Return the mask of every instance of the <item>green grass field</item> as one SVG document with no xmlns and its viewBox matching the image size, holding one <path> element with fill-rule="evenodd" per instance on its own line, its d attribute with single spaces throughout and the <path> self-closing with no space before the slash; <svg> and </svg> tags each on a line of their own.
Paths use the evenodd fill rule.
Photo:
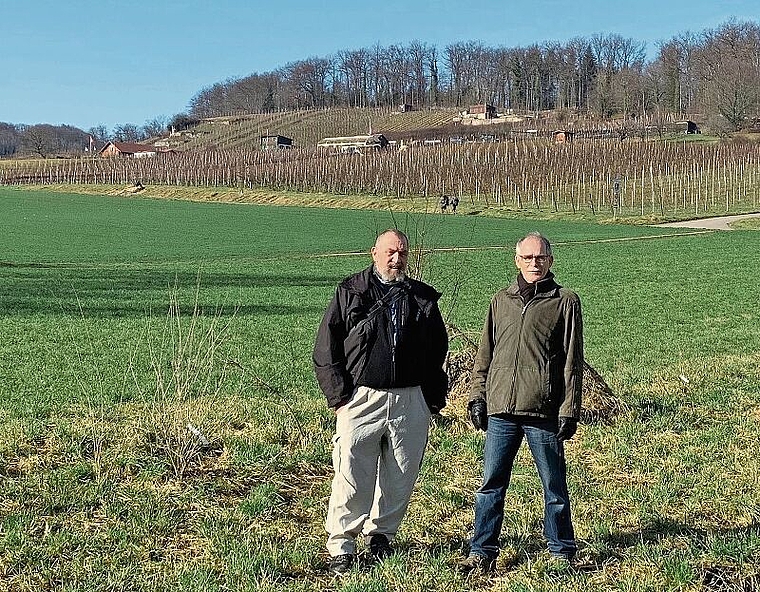
<svg viewBox="0 0 760 592">
<path fill-rule="evenodd" d="M 748 590 L 759 583 L 760 527 L 758 436 L 760 421 L 760 331 L 756 283 L 760 270 L 754 230 L 690 234 L 661 229 L 564 220 L 538 221 L 416 213 L 262 206 L 68 195 L 0 188 L 0 495 L 0 590 L 245 590 L 340 591 L 443 590 Z M 339 279 L 369 263 L 367 252 L 376 233 L 396 222 L 427 250 L 422 275 L 444 293 L 441 306 L 450 323 L 476 339 L 491 295 L 515 276 L 509 246 L 527 231 L 538 229 L 554 241 L 557 279 L 583 297 L 587 360 L 603 375 L 625 407 L 614 423 L 583 425 L 568 447 L 571 495 L 583 567 L 555 572 L 542 551 L 540 485 L 526 450 L 520 454 L 509 494 L 499 572 L 495 578 L 465 579 L 453 570 L 472 525 L 473 493 L 479 482 L 483 438 L 466 423 L 462 396 L 454 396 L 432 433 L 425 464 L 398 541 L 398 556 L 337 581 L 327 573 L 323 523 L 329 491 L 332 414 L 325 406 L 311 372 L 310 355 L 315 329 Z"/>
</svg>

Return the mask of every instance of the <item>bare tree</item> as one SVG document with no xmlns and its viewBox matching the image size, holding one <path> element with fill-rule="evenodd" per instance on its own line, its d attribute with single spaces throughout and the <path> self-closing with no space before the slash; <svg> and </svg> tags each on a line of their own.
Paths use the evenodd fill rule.
<svg viewBox="0 0 760 592">
<path fill-rule="evenodd" d="M 309 59 L 291 63 L 285 66 L 283 70 L 283 78 L 289 86 L 288 104 L 292 104 L 295 108 L 308 107 L 326 107 L 328 95 L 328 83 L 332 65 L 330 60 L 318 58 L 309 58 Z"/>
<path fill-rule="evenodd" d="M 753 23 L 741 23 L 732 21 L 715 30 L 704 33 L 704 43 L 696 53 L 696 59 L 705 84 L 705 96 L 708 107 L 720 114 L 735 129 L 740 129 L 750 117 L 757 117 L 760 98 L 760 27 Z"/>
<path fill-rule="evenodd" d="M 260 81 L 260 75 L 255 74 L 239 79 L 231 79 L 226 82 L 223 92 L 223 105 L 218 115 L 224 115 L 253 113 L 259 111 L 261 107 L 258 92 Z"/>
<path fill-rule="evenodd" d="M 149 138 L 158 137 L 162 135 L 166 132 L 169 120 L 166 116 L 161 115 L 145 122 L 142 128 L 143 137 Z"/>
<path fill-rule="evenodd" d="M 410 93 L 410 83 L 412 76 L 410 59 L 404 47 L 400 45 L 391 45 L 385 49 L 383 63 L 383 76 L 385 80 L 385 97 L 381 104 L 390 105 L 397 105 L 401 103 L 411 102 Z"/>
<path fill-rule="evenodd" d="M 338 68 L 344 79 L 345 87 L 347 91 L 348 104 L 352 106 L 362 107 L 368 105 L 369 71 L 369 52 L 365 49 L 345 51 L 338 53 Z"/>
<path fill-rule="evenodd" d="M 189 103 L 191 113 L 194 117 L 199 118 L 212 117 L 222 115 L 228 107 L 226 83 L 217 83 L 200 89 L 192 98 Z"/>
<path fill-rule="evenodd" d="M 88 133 L 93 139 L 96 146 L 102 146 L 108 142 L 110 137 L 107 127 L 103 124 L 99 124 L 99 125 L 89 128 Z"/>
<path fill-rule="evenodd" d="M 18 126 L 8 123 L 0 122 L 0 156 L 12 156 L 20 149 L 22 142 L 20 131 Z"/>
<path fill-rule="evenodd" d="M 596 105 L 599 112 L 606 116 L 621 111 L 626 114 L 636 102 L 632 97 L 638 93 L 642 80 L 642 72 L 645 56 L 645 44 L 629 38 L 624 38 L 618 34 L 603 35 L 597 34 L 591 38 L 591 48 L 599 71 L 599 75 L 595 89 Z"/>
<path fill-rule="evenodd" d="M 454 106 L 459 107 L 463 106 L 469 91 L 467 83 L 466 71 L 468 67 L 467 60 L 468 62 L 467 46 L 463 43 L 457 43 L 446 46 L 445 51 L 446 66 L 449 76 L 448 80 L 449 94 L 449 100 Z"/>
<path fill-rule="evenodd" d="M 409 94 L 410 102 L 417 105 L 424 105 L 428 96 L 429 80 L 429 68 L 431 53 L 431 48 L 426 44 L 415 41 L 408 46 L 409 64 L 411 69 Z"/>
<path fill-rule="evenodd" d="M 35 124 L 37 125 L 25 126 L 22 132 L 22 144 L 29 152 L 43 158 L 48 158 L 57 148 L 54 126 L 47 124 Z"/>
<path fill-rule="evenodd" d="M 120 124 L 114 127 L 112 135 L 114 141 L 123 142 L 133 142 L 131 143 L 139 142 L 145 138 L 143 131 L 135 124 L 127 123 L 123 124 Z"/>
<path fill-rule="evenodd" d="M 184 113 L 179 113 L 174 115 L 167 125 L 167 130 L 181 131 L 197 125 L 200 121 Z"/>
</svg>

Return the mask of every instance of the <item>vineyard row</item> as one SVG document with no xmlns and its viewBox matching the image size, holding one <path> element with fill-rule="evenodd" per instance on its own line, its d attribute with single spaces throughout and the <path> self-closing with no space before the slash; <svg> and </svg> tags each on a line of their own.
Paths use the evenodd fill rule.
<svg viewBox="0 0 760 592">
<path fill-rule="evenodd" d="M 636 143 L 587 141 L 560 146 L 531 142 L 414 148 L 403 151 L 383 151 L 361 155 L 339 155 L 300 150 L 265 152 L 254 150 L 219 150 L 160 156 L 150 159 L 81 159 L 5 162 L 0 168 L 0 184 L 143 184 L 250 189 L 262 187 L 281 190 L 349 195 L 364 194 L 396 198 L 432 197 L 455 195 L 476 205 L 575 211 L 582 209 L 638 215 L 680 213 L 757 208 L 760 198 L 760 147 L 750 143 L 701 144 L 697 143 Z"/>
</svg>

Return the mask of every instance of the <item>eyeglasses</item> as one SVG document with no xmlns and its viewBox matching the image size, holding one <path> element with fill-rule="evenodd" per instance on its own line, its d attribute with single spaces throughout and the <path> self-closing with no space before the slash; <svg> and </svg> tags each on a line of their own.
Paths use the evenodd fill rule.
<svg viewBox="0 0 760 592">
<path fill-rule="evenodd" d="M 547 262 L 551 255 L 525 255 L 517 254 L 518 257 L 523 261 L 527 263 L 533 260 L 535 260 L 537 264 L 543 264 Z"/>
</svg>

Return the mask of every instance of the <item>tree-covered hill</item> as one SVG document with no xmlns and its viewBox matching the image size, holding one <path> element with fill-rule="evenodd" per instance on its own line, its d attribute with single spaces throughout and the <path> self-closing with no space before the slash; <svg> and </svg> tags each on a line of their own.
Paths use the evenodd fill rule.
<svg viewBox="0 0 760 592">
<path fill-rule="evenodd" d="M 760 25 L 756 22 L 731 20 L 713 29 L 681 33 L 650 48 L 642 41 L 611 33 L 599 33 L 587 38 L 575 37 L 566 42 L 540 41 L 526 47 L 488 46 L 479 41 L 455 42 L 442 47 L 418 42 L 342 50 L 331 56 L 306 58 L 270 71 L 214 83 L 198 91 L 189 102 L 190 115 L 199 119 L 225 115 L 341 107 L 377 107 L 394 109 L 407 104 L 420 109 L 441 107 L 463 109 L 472 104 L 490 103 L 500 110 L 531 112 L 560 109 L 599 117 L 626 116 L 646 117 L 658 112 L 687 114 L 697 112 L 718 120 L 729 130 L 740 129 L 760 116 Z"/>
</svg>

